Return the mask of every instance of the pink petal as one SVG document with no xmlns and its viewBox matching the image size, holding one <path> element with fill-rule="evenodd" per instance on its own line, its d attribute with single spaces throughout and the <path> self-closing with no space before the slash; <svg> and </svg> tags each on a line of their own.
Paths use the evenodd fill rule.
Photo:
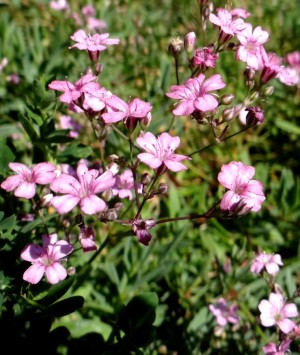
<svg viewBox="0 0 300 355">
<path fill-rule="evenodd" d="M 291 332 L 295 326 L 295 323 L 289 319 L 286 318 L 286 319 L 281 320 L 277 322 L 277 324 L 283 333 L 287 334 Z"/>
<path fill-rule="evenodd" d="M 116 180 L 111 171 L 106 171 L 98 177 L 97 177 L 93 183 L 93 185 L 94 193 L 98 193 L 104 191 L 109 188 L 113 186 L 115 184 L 115 180 Z"/>
<path fill-rule="evenodd" d="M 66 241 L 64 240 L 60 240 L 51 247 L 51 250 L 48 251 L 49 255 L 51 255 L 52 260 L 58 261 L 60 259 L 64 258 L 68 255 L 73 251 L 73 246 Z"/>
<path fill-rule="evenodd" d="M 56 262 L 49 266 L 47 267 L 45 272 L 46 274 L 47 279 L 51 284 L 55 284 L 64 279 L 67 277 L 67 272 L 65 268 L 58 262 Z"/>
<path fill-rule="evenodd" d="M 52 89 L 65 92 L 68 91 L 72 90 L 76 87 L 70 82 L 65 80 L 66 81 L 55 81 L 57 80 L 53 81 L 48 85 L 49 90 L 50 89 Z"/>
<path fill-rule="evenodd" d="M 157 149 L 156 150 L 157 141 L 156 137 L 150 132 L 146 132 L 148 133 L 142 134 L 136 139 L 137 144 L 143 149 L 147 152 L 152 154 L 155 155 L 156 155 Z"/>
<path fill-rule="evenodd" d="M 218 106 L 218 102 L 215 97 L 209 94 L 206 94 L 202 96 L 197 98 L 194 102 L 194 106 L 202 112 L 211 111 L 215 110 Z"/>
<path fill-rule="evenodd" d="M 32 265 L 24 272 L 23 277 L 24 280 L 32 284 L 36 284 L 41 280 L 43 276 L 45 271 L 45 267 L 43 264 L 39 263 L 36 263 Z"/>
<path fill-rule="evenodd" d="M 29 183 L 25 181 L 18 186 L 14 193 L 15 196 L 17 197 L 21 197 L 26 199 L 30 199 L 34 196 L 36 191 L 35 190 L 36 185 L 33 183 Z"/>
<path fill-rule="evenodd" d="M 80 203 L 81 210 L 86 214 L 89 215 L 95 214 L 104 210 L 106 207 L 107 206 L 105 202 L 100 198 L 95 195 L 90 195 L 90 196 L 83 198 Z"/>
<path fill-rule="evenodd" d="M 81 186 L 78 180 L 76 179 L 72 176 L 65 174 L 61 174 L 60 176 L 53 181 L 50 185 L 50 189 L 54 191 L 55 192 L 65 194 L 70 194 L 76 196 L 78 195 L 78 191 L 80 191 Z"/>
<path fill-rule="evenodd" d="M 161 166 L 163 162 L 162 161 L 162 160 L 156 157 L 152 154 L 148 153 L 141 153 L 137 155 L 138 159 L 153 169 L 155 169 Z"/>
<path fill-rule="evenodd" d="M 298 316 L 298 312 L 297 308 L 295 304 L 289 303 L 291 304 L 286 304 L 283 309 L 283 313 L 285 317 L 296 317 Z"/>
<path fill-rule="evenodd" d="M 15 172 L 19 173 L 17 174 L 26 175 L 24 176 L 28 175 L 30 176 L 32 172 L 30 168 L 29 168 L 25 165 L 24 164 L 11 162 L 10 164 L 9 162 L 9 168 Z"/>
<path fill-rule="evenodd" d="M 40 246 L 35 244 L 29 244 L 25 246 L 21 253 L 21 258 L 27 261 L 32 262 L 36 262 L 38 258 L 40 258 L 43 253 L 44 253 L 44 249 Z"/>
<path fill-rule="evenodd" d="M 202 89 L 206 92 L 210 91 L 217 90 L 224 88 L 226 85 L 223 80 L 220 74 L 217 74 L 213 75 L 202 83 Z"/>
<path fill-rule="evenodd" d="M 103 112 L 102 117 L 105 123 L 109 124 L 110 123 L 114 123 L 122 120 L 127 117 L 127 114 L 123 112 L 113 112 L 113 111 L 111 112 L 104 113 Z"/>
<path fill-rule="evenodd" d="M 220 208 L 223 210 L 230 210 L 240 201 L 240 197 L 233 191 L 230 190 L 226 192 L 223 197 L 220 204 Z"/>
<path fill-rule="evenodd" d="M 9 177 L 1 183 L 1 188 L 9 192 L 17 188 L 18 185 L 22 182 L 23 182 L 23 177 L 19 175 L 14 175 Z"/>
<path fill-rule="evenodd" d="M 169 169 L 172 171 L 177 172 L 185 170 L 187 170 L 187 167 L 181 163 L 176 161 L 169 160 L 165 160 L 164 163 L 167 167 Z"/>
<path fill-rule="evenodd" d="M 59 213 L 62 214 L 66 213 L 70 211 L 79 203 L 80 199 L 79 197 L 75 197 L 67 194 L 68 195 L 57 196 L 53 197 L 51 201 L 51 205 L 55 208 L 56 208 Z"/>
</svg>

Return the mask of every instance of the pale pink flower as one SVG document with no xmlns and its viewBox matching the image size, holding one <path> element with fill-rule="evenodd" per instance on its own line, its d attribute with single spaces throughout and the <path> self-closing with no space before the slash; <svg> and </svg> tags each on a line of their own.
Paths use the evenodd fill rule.
<svg viewBox="0 0 300 355">
<path fill-rule="evenodd" d="M 152 109 L 151 104 L 140 99 L 136 98 L 131 101 L 127 103 L 118 97 L 114 95 L 107 101 L 107 106 L 108 112 L 103 113 L 102 117 L 105 123 L 114 123 L 122 120 L 128 129 L 132 131 L 135 127 L 138 121 L 142 120 L 144 118 L 149 114 Z"/>
<path fill-rule="evenodd" d="M 292 331 L 296 324 L 288 318 L 299 316 L 296 305 L 292 303 L 285 303 L 284 299 L 282 294 L 278 293 L 270 293 L 269 300 L 263 300 L 260 302 L 258 307 L 261 313 L 260 317 L 262 325 L 266 327 L 270 327 L 276 325 L 278 326 L 283 333 L 287 334 Z"/>
<path fill-rule="evenodd" d="M 235 8 L 230 11 L 231 16 L 232 14 L 233 19 L 234 17 L 247 18 L 251 15 L 249 12 L 242 8 Z"/>
<path fill-rule="evenodd" d="M 251 180 L 255 173 L 255 167 L 245 165 L 241 162 L 237 162 L 233 161 L 228 164 L 224 164 L 221 169 L 221 171 L 218 175 L 218 181 L 230 191 L 226 192 L 221 201 L 220 206 L 222 210 L 234 211 L 242 207 L 242 212 L 246 213 L 250 211 L 256 212 L 261 209 L 261 206 L 265 198 L 263 191 L 263 184 L 259 181 L 255 180 Z"/>
<path fill-rule="evenodd" d="M 262 66 L 262 70 L 260 78 L 260 84 L 263 85 L 270 81 L 270 80 L 274 78 L 281 72 L 284 67 L 282 64 L 282 58 L 278 57 L 275 53 L 267 53 L 267 54 L 263 56 Z"/>
<path fill-rule="evenodd" d="M 8 62 L 8 60 L 5 56 L 4 59 L 3 57 L 1 61 L 0 59 L 0 72 L 3 71 L 4 67 L 7 66 Z"/>
<path fill-rule="evenodd" d="M 188 160 L 192 159 L 186 156 L 173 153 L 180 144 L 180 137 L 173 137 L 167 133 L 163 133 L 156 138 L 152 133 L 148 132 L 147 133 L 143 133 L 137 138 L 136 143 L 147 153 L 141 153 L 137 155 L 138 159 L 153 169 L 160 169 L 161 173 L 165 172 L 167 168 L 168 169 L 176 172 L 188 169 L 180 162 L 183 160 Z"/>
<path fill-rule="evenodd" d="M 214 68 L 218 57 L 218 53 L 213 53 L 213 51 L 211 47 L 204 47 L 200 49 L 196 49 L 195 52 L 193 59 L 193 65 L 196 66 L 200 66 L 198 67 L 202 69 L 200 70 L 205 70 L 210 67 Z"/>
<path fill-rule="evenodd" d="M 103 192 L 113 186 L 115 182 L 115 179 L 111 171 L 107 171 L 102 174 L 99 170 L 93 169 L 89 170 L 86 164 L 83 162 L 78 164 L 77 171 L 77 178 L 67 174 L 62 173 L 58 178 L 51 183 L 50 189 L 63 195 L 53 197 L 51 201 L 51 205 L 56 208 L 59 213 L 62 214 L 69 212 L 78 204 L 83 212 L 88 215 L 95 214 L 102 211 L 106 208 L 106 203 L 101 198 L 97 196 L 98 193 Z"/>
<path fill-rule="evenodd" d="M 133 197 L 132 191 L 134 190 L 134 180 L 132 172 L 130 169 L 126 169 L 124 172 L 117 176 L 116 175 L 116 180 L 115 184 L 112 189 L 113 195 L 118 197 L 122 199 L 127 197 L 130 201 Z M 141 186 L 139 185 L 138 189 L 141 194 Z"/>
<path fill-rule="evenodd" d="M 85 111 L 88 111 L 99 112 L 105 109 L 107 104 L 112 97 L 113 96 L 111 92 L 107 90 L 103 87 L 99 87 L 99 88 L 95 90 L 91 90 L 90 92 L 85 93 L 85 99 L 84 97 L 83 107 Z"/>
<path fill-rule="evenodd" d="M 67 277 L 67 270 L 61 265 L 60 259 L 63 259 L 73 251 L 73 246 L 64 240 L 57 241 L 57 233 L 52 234 L 42 236 L 43 245 L 42 247 L 36 244 L 29 244 L 25 246 L 21 253 L 21 258 L 32 263 L 32 265 L 24 272 L 23 277 L 24 280 L 32 284 L 37 284 L 42 278 L 45 273 L 48 283 L 55 284 Z"/>
<path fill-rule="evenodd" d="M 100 52 L 105 50 L 108 45 L 114 45 L 119 44 L 120 40 L 116 39 L 109 38 L 109 33 L 97 34 L 92 35 L 88 34 L 83 30 L 77 30 L 70 38 L 76 42 L 78 42 L 68 48 L 70 49 L 75 48 L 82 50 L 87 50 L 90 56 L 91 60 L 95 61 L 98 59 Z M 91 52 L 97 52 L 93 54 Z"/>
<path fill-rule="evenodd" d="M 269 355 L 284 355 L 288 353 L 289 353 L 289 348 L 292 341 L 292 340 L 288 338 L 284 340 L 278 345 L 272 342 L 264 346 L 263 349 L 264 354 Z"/>
<path fill-rule="evenodd" d="M 55 10 L 57 11 L 61 11 L 66 10 L 68 9 L 69 5 L 67 1 L 68 0 L 61 0 L 53 1 L 55 0 L 51 1 L 50 2 L 50 7 Z"/>
<path fill-rule="evenodd" d="M 1 183 L 1 187 L 8 192 L 15 190 L 14 195 L 17 197 L 21 197 L 27 199 L 31 199 L 35 195 L 36 191 L 36 184 L 45 185 L 50 183 L 56 178 L 55 171 L 56 167 L 50 163 L 46 162 L 40 163 L 36 165 L 32 168 L 30 168 L 23 164 L 11 162 L 8 166 L 12 170 L 18 174 L 11 176 L 6 179 Z"/>
<path fill-rule="evenodd" d="M 184 115 L 182 116 L 190 115 L 194 112 L 198 110 L 202 112 L 211 111 L 215 110 L 218 106 L 218 102 L 215 97 L 208 92 L 221 89 L 225 87 L 226 85 L 219 74 L 215 74 L 205 81 L 205 75 L 201 73 L 198 77 L 189 79 L 182 85 L 177 85 L 171 86 L 171 93 L 166 93 L 166 97 L 167 96 L 171 98 L 180 100 L 178 106 L 173 110 L 173 114 L 177 116 Z"/>
<path fill-rule="evenodd" d="M 258 254 L 253 261 L 250 268 L 251 272 L 258 274 L 264 271 L 273 276 L 275 276 L 279 271 L 279 267 L 283 265 L 281 257 L 279 254 L 266 254 L 265 252 L 261 252 L 263 253 Z"/>
<path fill-rule="evenodd" d="M 61 102 L 70 104 L 72 103 L 76 105 L 82 103 L 78 102 L 84 95 L 84 93 L 89 93 L 99 89 L 99 85 L 96 81 L 98 78 L 89 73 L 80 78 L 80 79 L 73 84 L 67 80 L 61 81 L 56 80 L 51 82 L 48 86 L 49 89 L 56 90 L 64 92 L 59 98 Z"/>
<path fill-rule="evenodd" d="M 209 307 L 210 312 L 215 316 L 217 324 L 222 327 L 225 327 L 228 323 L 237 324 L 239 321 L 239 317 L 237 313 L 238 309 L 238 307 L 236 304 L 228 305 L 225 299 L 224 298 L 220 298 L 217 302 L 216 304 L 210 304 Z"/>
<path fill-rule="evenodd" d="M 96 12 L 95 7 L 93 5 L 89 4 L 84 6 L 81 8 L 81 13 L 85 16 L 95 16 Z"/>
<path fill-rule="evenodd" d="M 285 59 L 289 66 L 294 68 L 298 71 L 300 72 L 300 51 L 294 51 L 292 52 L 287 54 L 285 58 Z"/>
<path fill-rule="evenodd" d="M 84 253 L 92 251 L 97 250 L 97 246 L 95 242 L 95 233 L 92 227 L 87 227 L 83 225 L 83 226 L 80 227 L 79 241 L 80 243 Z"/>
<path fill-rule="evenodd" d="M 300 84 L 300 71 L 298 72 L 295 68 L 291 67 L 283 67 L 280 71 L 276 77 L 277 78 L 279 79 L 282 84 L 289 86 L 295 86 Z"/>
<path fill-rule="evenodd" d="M 263 64 L 263 58 L 267 55 L 263 46 L 268 40 L 269 36 L 268 32 L 263 30 L 260 26 L 256 27 L 252 33 L 252 25 L 249 24 L 246 28 L 237 35 L 238 41 L 239 39 L 240 44 L 237 49 L 236 54 L 237 59 L 247 63 L 247 66 L 255 70 L 262 68 Z"/>
<path fill-rule="evenodd" d="M 197 38 L 195 32 L 190 32 L 186 34 L 184 38 L 184 47 L 187 53 L 189 54 L 193 52 L 196 47 Z"/>
<path fill-rule="evenodd" d="M 60 126 L 62 129 L 70 129 L 69 136 L 73 138 L 77 138 L 79 135 L 79 133 L 83 127 L 82 125 L 78 123 L 70 116 L 65 115 L 61 115 L 59 118 Z"/>
<path fill-rule="evenodd" d="M 106 30 L 107 26 L 107 23 L 104 21 L 103 20 L 92 17 L 88 17 L 86 21 L 87 21 L 87 27 L 90 31 L 97 30 Z"/>
<path fill-rule="evenodd" d="M 245 120 L 247 125 L 258 125 L 263 123 L 264 121 L 264 111 L 258 106 L 253 106 L 245 108 L 245 110 L 247 113 Z"/>
<path fill-rule="evenodd" d="M 219 43 L 223 44 L 224 43 L 228 41 L 235 35 L 244 29 L 248 26 L 241 18 L 233 18 L 232 14 L 228 11 L 225 9 L 220 8 L 218 9 L 217 10 L 217 16 L 211 13 L 209 16 L 209 21 L 215 25 L 220 27 L 219 39 Z"/>
</svg>

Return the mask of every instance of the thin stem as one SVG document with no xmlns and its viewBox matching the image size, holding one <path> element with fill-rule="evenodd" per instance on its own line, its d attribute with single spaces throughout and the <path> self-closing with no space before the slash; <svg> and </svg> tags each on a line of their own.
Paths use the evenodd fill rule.
<svg viewBox="0 0 300 355">
<path fill-rule="evenodd" d="M 247 126 L 245 127 L 239 131 L 226 137 L 219 142 L 214 142 L 193 152 L 187 155 L 188 156 L 190 157 L 207 149 L 215 145 L 222 143 L 235 136 L 247 130 L 254 126 Z"/>
<path fill-rule="evenodd" d="M 135 219 L 139 218 L 140 214 L 145 203 L 148 199 L 150 195 L 150 193 L 159 176 L 159 174 L 156 174 L 153 178 L 152 182 L 141 203 L 135 216 Z"/>
<path fill-rule="evenodd" d="M 180 82 L 179 81 L 179 65 L 178 58 L 179 57 L 175 56 L 175 64 L 176 80 L 178 86 Z"/>
</svg>

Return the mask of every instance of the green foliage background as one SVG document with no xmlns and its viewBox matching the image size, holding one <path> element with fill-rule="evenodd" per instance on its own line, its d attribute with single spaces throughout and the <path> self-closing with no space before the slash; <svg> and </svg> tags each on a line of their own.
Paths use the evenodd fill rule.
<svg viewBox="0 0 300 355">
<path fill-rule="evenodd" d="M 41 342 L 50 354 L 80 354 L 84 351 L 90 354 L 230 354 L 259 354 L 263 345 L 272 339 L 274 331 L 260 327 L 257 305 L 269 292 L 266 283 L 249 272 L 250 262 L 258 249 L 281 254 L 285 264 L 276 281 L 288 296 L 292 296 L 300 283 L 299 234 L 300 227 L 299 128 L 300 111 L 298 90 L 273 80 L 274 94 L 263 102 L 266 120 L 264 124 L 194 155 L 187 171 L 164 178 L 170 188 L 167 196 L 150 200 L 146 217 L 171 217 L 204 212 L 224 193 L 216 180 L 221 164 L 240 160 L 256 168 L 255 178 L 263 182 L 267 199 L 260 212 L 232 220 L 208 220 L 182 221 L 160 225 L 152 231 L 153 240 L 148 248 L 138 243 L 135 238 L 117 236 L 125 230 L 115 225 L 97 224 L 97 241 L 102 247 L 92 263 L 90 255 L 76 255 L 77 275 L 52 288 L 45 282 L 33 287 L 23 282 L 22 274 L 28 265 L 19 259 L 20 252 L 27 242 L 37 240 L 37 236 L 64 226 L 63 218 L 50 211 L 29 223 L 21 222 L 17 217 L 31 211 L 31 205 L 0 190 L 0 300 L 1 326 L 6 328 L 2 340 L 9 342 L 12 348 L 31 346 L 32 354 Z M 51 80 L 77 80 L 89 64 L 86 52 L 67 49 L 71 44 L 70 36 L 78 28 L 65 13 L 52 11 L 47 0 L 12 0 L 0 3 L 0 59 L 7 56 L 9 63 L 0 75 L 0 175 L 2 181 L 9 175 L 8 162 L 13 161 L 29 164 L 47 160 L 74 163 L 80 158 L 99 159 L 99 153 L 90 133 L 70 142 L 65 131 L 56 129 L 56 113 L 66 109 L 46 87 Z M 164 94 L 176 83 L 173 61 L 167 50 L 170 39 L 194 31 L 200 33 L 199 11 L 196 1 L 163 0 L 159 1 L 113 0 L 94 2 L 98 18 L 106 20 L 111 37 L 121 39 L 120 45 L 109 48 L 100 56 L 104 69 L 100 76 L 100 84 L 125 100 L 135 96 L 151 103 L 153 120 L 148 130 L 156 134 L 170 127 L 172 103 Z M 248 20 L 255 26 L 260 25 L 271 34 L 267 48 L 281 56 L 300 48 L 299 1 L 274 0 L 270 1 L 232 1 L 232 7 L 243 7 L 253 14 Z M 181 154 L 187 154 L 213 142 L 208 126 L 198 126 L 184 118 L 176 118 L 171 132 L 181 137 Z M 239 305 L 241 326 L 234 331 L 230 329 L 220 338 L 214 334 L 215 322 L 207 306 L 222 296 Z M 226 93 L 234 92 L 238 103 L 245 95 L 242 63 L 234 63 L 225 52 L 215 71 L 221 74 L 227 84 Z M 113 133 L 107 146 L 107 155 L 120 152 L 128 157 L 128 147 Z M 187 58 L 182 56 L 179 74 L 182 83 L 187 77 Z M 215 41 L 217 31 L 208 23 L 207 41 Z M 8 73 L 17 73 L 21 80 L 17 86 L 7 80 Z M 70 1 L 72 10 L 79 12 L 85 1 Z M 223 266 L 230 258 L 232 267 L 229 273 L 224 272 Z M 230 128 L 230 134 L 240 129 L 240 122 L 235 122 Z M 225 7 L 226 1 L 214 1 L 214 8 Z M 91 134 L 88 122 L 80 121 Z M 300 353 L 296 343 L 292 351 Z M 199 33 L 198 46 L 203 46 Z"/>
</svg>

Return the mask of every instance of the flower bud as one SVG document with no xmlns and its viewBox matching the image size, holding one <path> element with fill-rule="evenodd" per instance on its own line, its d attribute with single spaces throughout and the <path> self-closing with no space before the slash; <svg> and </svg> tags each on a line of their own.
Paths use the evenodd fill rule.
<svg viewBox="0 0 300 355">
<path fill-rule="evenodd" d="M 166 195 L 168 193 L 169 187 L 166 183 L 160 183 L 157 190 L 157 193 L 162 195 Z"/>
<path fill-rule="evenodd" d="M 227 94 L 223 95 L 220 99 L 220 104 L 226 105 L 230 105 L 233 101 L 235 97 L 234 94 Z"/>
<path fill-rule="evenodd" d="M 108 164 L 106 168 L 107 171 L 111 171 L 111 172 L 114 176 L 117 175 L 120 169 L 120 166 L 114 162 L 112 162 Z"/>
<path fill-rule="evenodd" d="M 43 196 L 42 197 L 40 201 L 41 206 L 44 207 L 48 207 L 50 204 L 53 197 L 53 195 L 54 194 L 51 193 L 47 194 Z"/>
<path fill-rule="evenodd" d="M 123 209 L 124 205 L 122 202 L 117 202 L 116 204 L 115 202 L 114 208 L 117 212 L 121 211 Z"/>
<path fill-rule="evenodd" d="M 255 75 L 255 70 L 250 68 L 246 68 L 244 72 L 244 77 L 248 80 L 253 80 Z"/>
<path fill-rule="evenodd" d="M 195 50 L 196 46 L 196 42 L 197 40 L 195 32 L 190 32 L 188 33 L 187 33 L 184 39 L 184 47 L 187 53 L 190 54 Z"/>
<path fill-rule="evenodd" d="M 262 93 L 264 96 L 270 96 L 272 95 L 274 91 L 274 87 L 272 86 L 267 86 L 269 87 L 265 87 Z"/>
<path fill-rule="evenodd" d="M 259 92 L 256 91 L 252 93 L 250 97 L 251 102 L 252 101 L 256 101 L 259 97 Z"/>
<path fill-rule="evenodd" d="M 141 126 L 142 130 L 146 130 L 146 128 L 148 128 L 150 124 L 152 119 L 152 115 L 150 111 L 147 115 L 139 120 L 140 128 Z"/>
<path fill-rule="evenodd" d="M 116 209 L 114 208 L 110 209 L 108 209 L 106 213 L 106 218 L 111 221 L 116 220 L 118 217 L 118 213 Z"/>
<path fill-rule="evenodd" d="M 181 37 L 175 37 L 177 38 L 173 38 L 170 43 L 168 48 L 168 52 L 174 57 L 177 57 L 182 51 L 183 45 L 183 41 L 179 38 Z"/>
<path fill-rule="evenodd" d="M 253 80 L 246 80 L 245 85 L 246 83 L 246 87 L 247 87 L 251 90 L 255 85 L 255 81 Z"/>
<path fill-rule="evenodd" d="M 104 199 L 106 201 L 108 201 L 113 198 L 114 194 L 113 196 L 113 192 L 111 188 L 110 188 L 106 190 L 102 193 L 103 200 Z"/>
<path fill-rule="evenodd" d="M 74 276 L 76 273 L 76 268 L 72 266 L 68 268 L 67 271 L 68 276 Z"/>
<path fill-rule="evenodd" d="M 141 181 L 142 185 L 148 185 L 151 181 L 151 177 L 148 173 L 144 173 L 143 175 L 142 173 Z"/>
<path fill-rule="evenodd" d="M 264 114 L 261 108 L 257 106 L 253 106 L 255 107 L 249 107 L 244 110 L 249 112 L 247 113 L 246 118 L 246 124 L 250 126 L 254 125 L 258 125 L 264 122 Z"/>
<path fill-rule="evenodd" d="M 235 109 L 233 108 L 227 108 L 223 110 L 222 117 L 223 121 L 229 122 L 233 120 L 235 116 Z"/>
</svg>

